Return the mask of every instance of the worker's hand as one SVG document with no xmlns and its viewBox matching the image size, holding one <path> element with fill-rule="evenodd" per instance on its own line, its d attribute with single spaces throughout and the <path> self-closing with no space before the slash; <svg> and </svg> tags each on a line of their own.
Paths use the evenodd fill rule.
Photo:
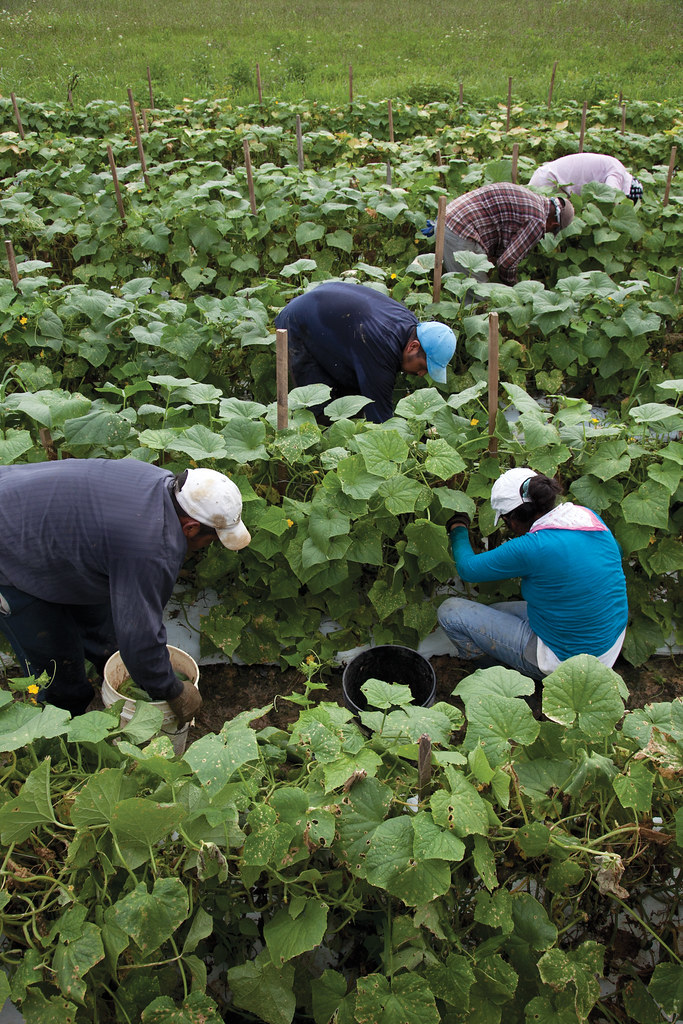
<svg viewBox="0 0 683 1024">
<path fill-rule="evenodd" d="M 465 512 L 457 512 L 452 516 L 451 516 L 445 525 L 446 532 L 450 536 L 452 529 L 458 526 L 462 526 L 469 530 L 470 522 L 470 518 Z"/>
<path fill-rule="evenodd" d="M 202 707 L 202 699 L 197 688 L 190 681 L 183 681 L 183 691 L 175 698 L 167 702 L 177 718 L 179 726 L 182 726 L 193 719 L 196 713 Z"/>
</svg>

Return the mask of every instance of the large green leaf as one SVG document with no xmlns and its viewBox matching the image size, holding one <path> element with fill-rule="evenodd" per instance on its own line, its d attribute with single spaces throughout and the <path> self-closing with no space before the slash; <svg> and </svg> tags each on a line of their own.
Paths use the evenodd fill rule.
<svg viewBox="0 0 683 1024">
<path fill-rule="evenodd" d="M 255 732 L 243 723 L 228 723 L 224 725 L 219 734 L 208 733 L 189 746 L 183 758 L 192 768 L 204 786 L 216 792 L 225 785 L 239 768 L 258 757 L 258 748 Z"/>
<path fill-rule="evenodd" d="M 575 725 L 588 737 L 606 736 L 611 732 L 624 713 L 624 700 L 628 693 L 620 676 L 591 655 L 579 655 L 565 661 L 551 674 L 544 679 L 543 712 L 549 718 L 564 725 Z"/>
<path fill-rule="evenodd" d="M 14 843 L 20 843 L 28 837 L 34 829 L 44 825 L 53 825 L 56 821 L 51 801 L 50 788 L 50 759 L 48 758 L 30 773 L 17 797 L 4 804 L 0 809 L 0 837 L 4 845 L 8 846 Z"/>
<path fill-rule="evenodd" d="M 401 973 L 389 979 L 379 974 L 372 974 L 358 980 L 355 1020 L 376 1024 L 438 1024 L 441 1019 L 432 993 L 426 981 L 416 973 Z"/>
<path fill-rule="evenodd" d="M 327 926 L 328 906 L 318 899 L 303 899 L 290 902 L 289 907 L 278 911 L 264 926 L 264 938 L 273 962 L 277 964 L 283 964 L 304 952 L 313 949 L 321 943 Z"/>
<path fill-rule="evenodd" d="M 286 964 L 281 967 L 275 966 L 265 954 L 261 953 L 256 959 L 228 969 L 227 975 L 235 1006 L 256 1015 L 267 1024 L 291 1024 L 296 1006 L 296 998 L 293 990 L 294 974 L 294 965 Z"/>
<path fill-rule="evenodd" d="M 139 883 L 134 890 L 123 897 L 105 911 L 105 921 L 114 923 L 130 937 L 142 954 L 146 958 L 170 938 L 187 917 L 189 906 L 188 893 L 182 880 L 178 878 L 156 878 L 151 893 L 144 882 Z"/>
<path fill-rule="evenodd" d="M 176 803 L 162 804 L 146 798 L 134 797 L 119 801 L 113 809 L 110 821 L 110 827 L 119 849 L 124 864 L 133 870 L 152 857 L 152 847 L 168 836 L 179 825 L 186 813 L 183 807 Z"/>
</svg>

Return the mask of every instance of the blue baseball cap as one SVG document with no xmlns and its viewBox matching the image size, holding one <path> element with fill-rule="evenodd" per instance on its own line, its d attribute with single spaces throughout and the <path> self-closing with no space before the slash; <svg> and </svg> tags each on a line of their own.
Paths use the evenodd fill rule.
<svg viewBox="0 0 683 1024">
<path fill-rule="evenodd" d="M 443 323 L 434 321 L 418 324 L 416 329 L 417 337 L 426 355 L 428 372 L 432 379 L 441 383 L 445 383 L 447 379 L 447 366 L 456 350 L 457 338 L 453 330 Z"/>
</svg>

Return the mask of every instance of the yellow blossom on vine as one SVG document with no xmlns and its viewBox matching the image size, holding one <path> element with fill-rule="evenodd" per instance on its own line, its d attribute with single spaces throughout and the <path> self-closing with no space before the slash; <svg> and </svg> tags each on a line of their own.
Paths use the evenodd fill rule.
<svg viewBox="0 0 683 1024">
<path fill-rule="evenodd" d="M 311 654 L 309 654 L 306 658 L 305 660 L 307 665 L 313 664 L 316 660 L 315 655 Z"/>
<path fill-rule="evenodd" d="M 290 528 L 294 525 L 294 521 L 288 518 L 286 521 L 287 523 L 288 528 Z"/>
<path fill-rule="evenodd" d="M 478 425 L 479 421 L 478 418 L 472 418 L 470 421 L 470 425 L 474 426 Z"/>
<path fill-rule="evenodd" d="M 314 475 L 318 475 L 319 474 L 319 470 L 312 470 L 312 472 Z"/>
<path fill-rule="evenodd" d="M 599 423 L 599 422 L 598 418 L 593 417 L 590 422 L 595 424 Z"/>
<path fill-rule="evenodd" d="M 28 318 L 26 316 L 22 316 L 19 318 L 19 322 L 22 326 L 24 325 L 28 322 Z"/>
<path fill-rule="evenodd" d="M 39 690 L 39 689 L 38 685 L 32 684 L 28 686 L 27 691 L 29 694 L 34 695 L 38 694 Z"/>
<path fill-rule="evenodd" d="M 397 275 L 394 273 L 393 272 L 390 276 L 391 281 L 392 280 L 396 280 L 397 279 Z"/>
</svg>

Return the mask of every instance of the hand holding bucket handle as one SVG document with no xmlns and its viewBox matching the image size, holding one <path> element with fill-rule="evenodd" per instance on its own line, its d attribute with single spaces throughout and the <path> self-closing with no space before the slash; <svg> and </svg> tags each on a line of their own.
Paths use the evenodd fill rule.
<svg viewBox="0 0 683 1024">
<path fill-rule="evenodd" d="M 198 690 L 192 682 L 187 680 L 182 683 L 183 688 L 180 694 L 176 697 L 168 701 L 169 706 L 177 718 L 179 727 L 181 727 L 192 720 L 202 705 L 202 698 Z"/>
</svg>

